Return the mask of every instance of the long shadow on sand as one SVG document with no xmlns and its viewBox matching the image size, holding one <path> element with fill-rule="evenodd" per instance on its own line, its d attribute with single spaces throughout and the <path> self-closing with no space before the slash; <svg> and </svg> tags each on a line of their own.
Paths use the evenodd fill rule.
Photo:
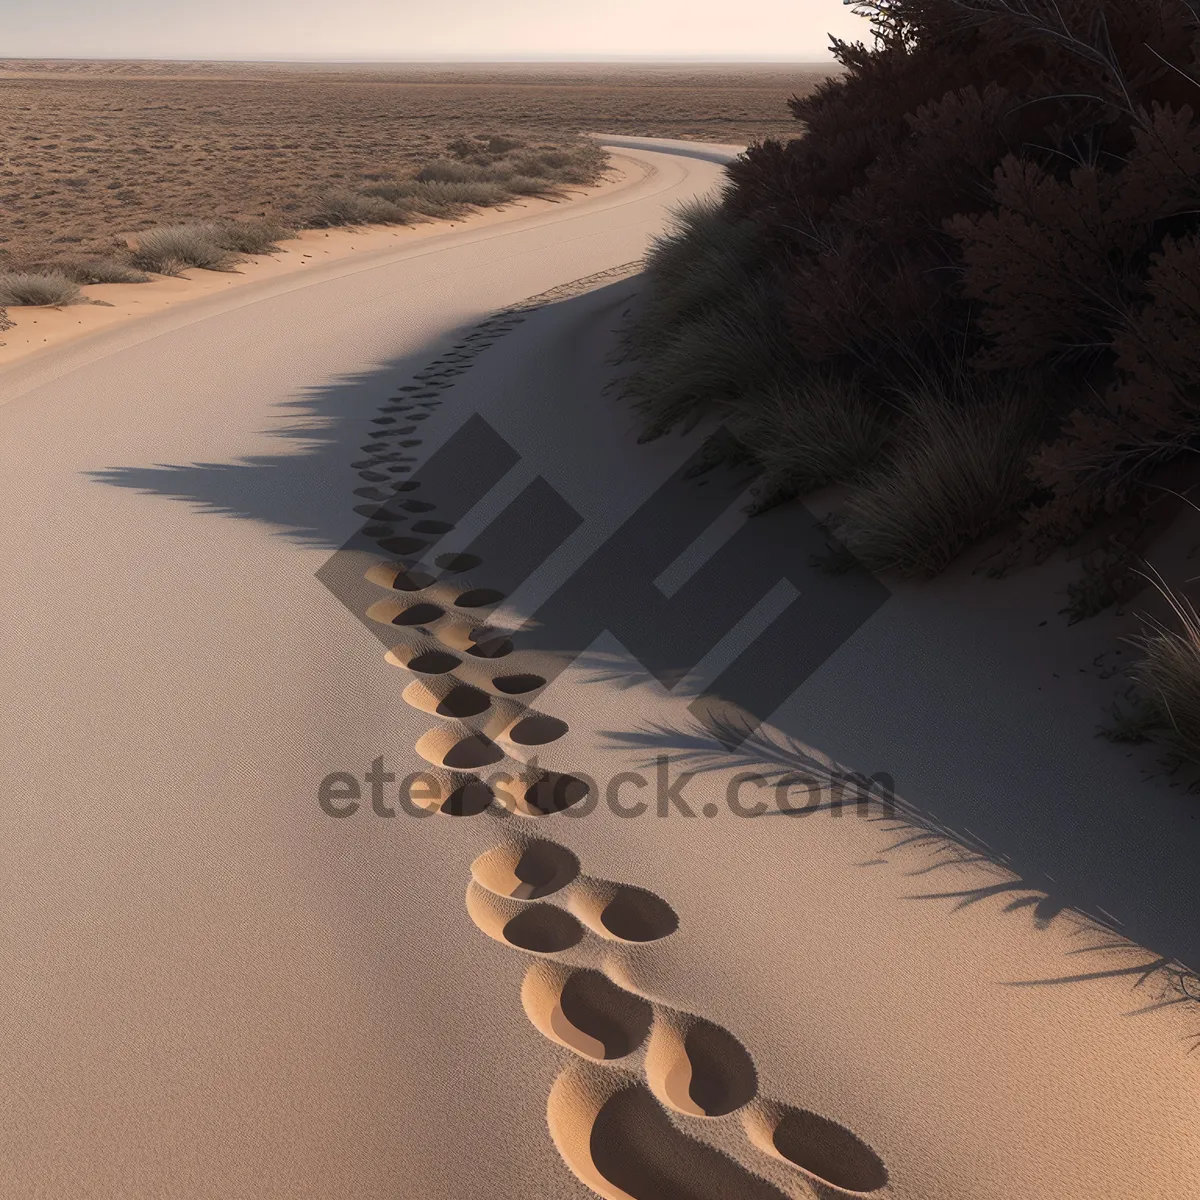
<svg viewBox="0 0 1200 1200">
<path fill-rule="evenodd" d="M 1195 919 L 1200 880 L 1200 821 L 1160 821 L 1173 835 L 1155 838 L 1139 800 L 1087 808 L 1088 795 L 1065 800 L 1050 778 L 1023 768 L 1021 744 L 1015 743 L 1016 770 L 1002 805 L 965 787 L 937 790 L 934 804 L 921 794 L 926 810 L 895 800 L 894 809 L 870 818 L 890 821 L 898 843 L 927 849 L 930 861 L 918 874 L 934 880 L 944 864 L 971 862 L 998 874 L 968 891 L 931 886 L 913 894 L 913 901 L 943 904 L 952 912 L 995 900 L 1039 928 L 1053 921 L 1078 919 L 1091 940 L 1078 953 L 1098 956 L 1095 970 L 1066 971 L 1057 979 L 1012 981 L 1019 986 L 1062 984 L 1122 974 L 1136 980 L 1200 965 L 1200 923 Z M 461 330 L 425 350 L 398 359 L 381 368 L 316 387 L 282 406 L 285 423 L 272 433 L 284 443 L 278 455 L 260 455 L 228 463 L 165 464 L 151 468 L 117 467 L 95 474 L 96 481 L 177 499 L 238 519 L 261 522 L 300 544 L 336 551 L 344 545 L 352 492 L 360 482 L 349 464 L 374 454 L 365 449 L 378 434 L 380 405 L 400 395 L 415 396 L 435 377 L 441 389 L 419 402 L 427 406 L 454 403 L 453 377 L 482 360 L 478 356 L 524 318 L 518 311 L 485 329 Z M 690 770 L 742 766 L 798 776 L 832 770 L 831 761 L 804 746 L 801 728 L 788 728 L 785 704 L 772 718 L 776 727 L 754 733 L 733 729 L 732 742 L 713 735 L 713 724 L 611 731 L 610 743 L 632 752 L 672 755 Z M 541 650 L 560 651 L 568 662 L 589 666 L 575 635 L 548 625 L 534 612 L 527 631 Z M 670 689 L 696 666 L 690 646 L 681 644 L 658 651 L 659 680 Z M 591 664 L 611 686 L 646 678 L 641 651 L 624 664 Z M 784 508 L 761 526 L 775 529 L 773 555 L 796 554 Z M 397 457 L 391 443 L 387 468 L 400 472 L 381 485 L 381 497 L 425 449 L 412 449 Z M 775 661 L 780 676 L 800 683 L 797 665 L 807 652 L 797 644 L 793 663 L 785 646 Z M 914 716 L 910 737 L 928 738 L 928 732 Z M 1102 761 L 1112 748 L 1096 746 L 1089 757 Z M 1178 804 L 1178 800 L 1151 796 L 1150 805 Z M 375 500 L 361 495 L 359 508 L 369 511 Z M 619 572 L 611 577 L 612 590 L 625 586 Z M 795 521 L 812 521 L 797 505 Z M 1074 767 L 1060 762 L 1058 779 Z"/>
<path fill-rule="evenodd" d="M 775 728 L 759 725 L 731 752 L 742 719 L 731 709 L 724 718 L 735 728 L 718 739 L 700 722 L 646 726 L 634 731 L 607 731 L 609 746 L 643 755 L 642 766 L 651 766 L 663 755 L 678 769 L 698 773 L 736 770 L 752 774 L 773 787 L 797 788 L 805 798 L 802 804 L 777 803 L 748 818 L 770 822 L 799 821 L 821 813 L 849 814 L 876 826 L 892 838 L 881 854 L 908 861 L 906 875 L 919 882 L 908 900 L 944 904 L 953 914 L 990 901 L 1001 901 L 1003 913 L 1025 918 L 1034 931 L 1045 931 L 1055 922 L 1066 922 L 1077 947 L 1068 952 L 1086 961 L 1082 968 L 1050 977 L 1007 981 L 1012 987 L 1048 987 L 1125 977 L 1143 998 L 1129 1016 L 1178 1005 L 1194 1005 L 1200 998 L 1200 975 L 1196 973 L 1198 938 L 1186 892 L 1172 908 L 1152 911 L 1138 940 L 1111 916 L 1138 904 L 1136 880 L 1098 873 L 1086 857 L 1075 863 L 1054 862 L 1054 875 L 1027 850 L 1020 861 L 954 819 L 923 810 L 898 794 L 886 773 L 869 776 L 845 766 Z M 978 886 L 938 888 L 937 873 L 953 869 L 960 880 L 962 867 L 979 872 Z M 632 682 L 635 676 L 606 661 L 579 664 L 602 678 Z M 892 859 L 880 857 L 858 865 L 865 870 L 888 864 Z M 1164 847 L 1164 871 L 1174 866 L 1175 853 Z M 1199 1015 L 1192 1049 L 1200 1049 Z M 1190 878 L 1190 863 L 1181 869 L 1182 882 Z"/>
</svg>

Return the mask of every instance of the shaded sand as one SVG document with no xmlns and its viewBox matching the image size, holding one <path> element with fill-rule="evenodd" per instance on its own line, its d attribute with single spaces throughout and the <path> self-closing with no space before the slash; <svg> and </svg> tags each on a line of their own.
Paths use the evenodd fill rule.
<svg viewBox="0 0 1200 1200">
<path fill-rule="evenodd" d="M 1200 1006 L 1188 998 L 1181 972 L 1200 963 L 1193 899 L 1199 838 L 1192 799 L 1155 769 L 1154 755 L 1097 740 L 1105 705 L 1123 685 L 1110 664 L 1131 618 L 1110 614 L 1085 627 L 1050 627 L 1073 569 L 1059 561 L 997 582 L 962 567 L 934 585 L 872 583 L 882 598 L 859 630 L 814 659 L 823 631 L 869 582 L 823 575 L 808 562 L 824 545 L 813 519 L 793 505 L 743 528 L 742 482 L 717 474 L 653 495 L 685 466 L 701 435 L 633 451 L 629 416 L 601 395 L 613 322 L 636 290 L 634 280 L 537 312 L 448 393 L 439 446 L 413 478 L 454 510 L 454 528 L 414 558 L 423 566 L 459 552 L 478 561 L 462 584 L 504 592 L 488 625 L 513 632 L 502 669 L 550 681 L 538 692 L 536 721 L 557 718 L 561 731 L 532 764 L 519 749 L 480 774 L 568 770 L 600 784 L 602 804 L 580 793 L 553 814 L 520 806 L 474 865 L 464 907 L 479 931 L 527 962 L 521 1008 L 540 1035 L 576 1056 L 551 1089 L 548 1116 L 556 1146 L 577 1177 L 602 1197 L 889 1195 L 927 1198 L 1189 1194 L 1200 1160 L 1193 1130 Z M 735 752 L 721 747 L 688 702 L 759 637 L 784 610 L 760 606 L 775 579 L 772 565 L 809 604 L 776 655 L 776 669 L 794 670 L 795 690 Z M 480 414 L 518 453 L 513 466 L 473 481 L 471 414 Z M 532 492 L 548 522 L 564 503 L 583 523 L 531 559 L 536 530 L 518 517 Z M 889 775 L 895 786 L 870 798 L 836 789 L 839 770 Z M 605 919 L 618 895 L 642 897 L 633 927 Z M 1157 552 L 1176 562 L 1200 532 L 1177 527 Z M 659 771 L 687 785 L 674 801 L 659 788 Z M 537 890 L 557 860 L 581 867 Z M 720 637 L 694 648 L 715 613 Z M 457 736 L 448 724 L 422 744 Z M 578 918 L 589 936 L 553 912 Z"/>
<path fill-rule="evenodd" d="M 4 723 L 21 735 L 7 775 L 21 784 L 2 850 L 15 893 L 6 911 L 0 1043 L 12 1068 L 0 1170 L 17 1195 L 536 1196 L 552 1200 L 791 1200 L 868 1195 L 918 1200 L 1190 1196 L 1200 1173 L 1195 1124 L 1200 1006 L 1181 1001 L 1172 962 L 1197 963 L 1195 891 L 1200 822 L 1148 758 L 1094 738 L 1107 681 L 1091 665 L 1120 622 L 1045 633 L 1063 576 L 1059 564 L 999 582 L 959 573 L 927 588 L 820 573 L 808 564 L 821 539 L 799 505 L 745 523 L 736 477 L 678 480 L 704 431 L 635 448 L 632 417 L 604 394 L 615 327 L 638 287 L 619 272 L 662 226 L 664 205 L 716 184 L 714 162 L 630 148 L 658 171 L 620 193 L 488 239 L 465 231 L 432 254 L 282 292 L 135 340 L 64 351 L 55 372 L 8 374 L 0 486 L 13 526 Z M 734 753 L 697 721 L 721 713 L 691 699 L 760 643 L 788 686 Z M 890 774 L 898 797 L 892 812 L 833 789 L 839 768 Z M 394 486 L 374 475 L 413 436 L 416 467 Z M 462 686 L 487 709 L 437 711 Z M 504 597 L 481 611 L 454 602 L 484 588 Z M 424 545 L 402 556 L 382 544 L 409 535 Z M 776 793 L 778 774 L 817 781 Z M 428 625 L 393 621 L 423 603 Z"/>
<path fill-rule="evenodd" d="M 192 270 L 181 277 L 154 276 L 149 283 L 93 285 L 81 289 L 89 303 L 57 308 L 10 308 L 7 314 L 15 327 L 0 334 L 0 372 L 8 365 L 69 342 L 130 321 L 266 282 L 304 282 L 293 277 L 321 272 L 333 265 L 362 269 L 385 262 L 392 256 L 446 235 L 451 230 L 482 230 L 552 211 L 577 199 L 614 193 L 640 177 L 640 169 L 627 158 L 614 154 L 604 180 L 594 186 L 565 189 L 566 199 L 521 198 L 500 207 L 472 213 L 456 221 L 436 221 L 406 226 L 371 226 L 357 229 L 305 230 L 281 242 L 279 254 L 251 256 L 232 272 Z"/>
</svg>

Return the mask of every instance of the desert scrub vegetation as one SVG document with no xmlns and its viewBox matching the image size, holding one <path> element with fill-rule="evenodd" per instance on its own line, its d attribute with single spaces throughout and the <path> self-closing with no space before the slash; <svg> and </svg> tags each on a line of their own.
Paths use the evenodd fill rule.
<svg viewBox="0 0 1200 1200">
<path fill-rule="evenodd" d="M 0 272 L 0 305 L 19 306 L 63 306 L 78 302 L 82 299 L 79 284 L 60 271 L 37 272 Z"/>
<path fill-rule="evenodd" d="M 1171 610 L 1168 620 L 1144 617 L 1144 632 L 1130 639 L 1141 658 L 1130 671 L 1134 684 L 1124 707 L 1119 704 L 1113 708 L 1113 723 L 1104 733 L 1112 741 L 1157 740 L 1175 758 L 1200 764 L 1200 615 L 1191 602 L 1170 588 L 1155 572 L 1150 579 Z"/>
<path fill-rule="evenodd" d="M 133 266 L 163 275 L 178 275 L 190 268 L 224 271 L 232 269 L 239 260 L 236 254 L 222 242 L 219 225 L 209 222 L 157 226 L 138 235 L 137 246 L 132 255 Z"/>
<path fill-rule="evenodd" d="M 724 425 L 727 453 L 758 466 L 768 497 L 839 481 L 849 488 L 839 537 L 875 565 L 920 575 L 938 570 L 976 540 L 1000 528 L 1036 558 L 1106 523 L 1135 518 L 1165 469 L 1195 457 L 1200 437 L 1200 16 L 1181 0 L 881 0 L 856 9 L 870 21 L 870 44 L 834 42 L 844 72 L 789 103 L 799 136 L 757 143 L 729 165 L 723 193 L 709 206 L 691 206 L 647 256 L 645 287 L 625 336 L 624 391 L 651 437 L 708 416 Z M 924 393 L 951 374 L 962 382 L 934 405 Z M 828 423 L 841 402 L 849 414 L 843 428 Z M 841 451 L 811 446 L 816 439 L 841 440 Z"/>
<path fill-rule="evenodd" d="M 552 141 L 492 132 L 452 138 L 438 151 L 400 171 L 376 170 L 348 179 L 341 173 L 299 211 L 285 220 L 269 216 L 170 221 L 147 227 L 133 234 L 134 249 L 105 250 L 54 254 L 17 260 L 0 247 L 12 274 L 64 276 L 78 284 L 144 282 L 153 274 L 176 275 L 193 268 L 230 271 L 247 256 L 278 252 L 280 242 L 302 228 L 355 227 L 370 224 L 404 224 L 459 217 L 476 208 L 498 206 L 521 196 L 559 197 L 565 187 L 596 182 L 607 163 L 607 155 L 594 141 L 574 135 Z M 83 239 L 64 236 L 61 241 L 78 243 Z"/>
<path fill-rule="evenodd" d="M 473 208 L 499 206 L 521 195 L 558 196 L 565 186 L 595 183 L 607 162 L 606 154 L 593 140 L 576 138 L 559 145 L 540 143 L 532 146 L 517 136 L 482 134 L 451 140 L 444 153 L 404 177 L 379 177 L 356 188 L 342 186 L 327 192 L 307 223 L 319 227 L 380 223 L 402 223 L 459 216 Z"/>
<path fill-rule="evenodd" d="M 99 258 L 97 259 L 63 259 L 55 263 L 55 268 L 79 284 L 140 283 L 146 282 L 150 279 L 149 275 L 126 262 L 113 258 Z"/>
</svg>

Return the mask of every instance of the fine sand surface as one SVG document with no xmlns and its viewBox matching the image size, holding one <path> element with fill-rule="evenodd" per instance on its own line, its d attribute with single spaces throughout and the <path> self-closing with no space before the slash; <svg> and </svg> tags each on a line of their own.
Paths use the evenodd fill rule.
<svg viewBox="0 0 1200 1200">
<path fill-rule="evenodd" d="M 822 573 L 806 565 L 822 544 L 805 509 L 789 505 L 746 525 L 734 477 L 681 478 L 704 433 L 636 447 L 633 418 L 606 395 L 615 326 L 638 293 L 634 265 L 672 204 L 717 185 L 717 163 L 626 143 L 621 152 L 655 169 L 622 189 L 490 229 L 465 229 L 304 285 L 131 323 L 0 374 L 3 509 L 10 517 L 4 699 L 9 800 L 1 1037 L 9 1071 L 1 1169 L 12 1196 L 615 1198 L 737 1200 L 872 1195 L 918 1200 L 1197 1197 L 1200 1005 L 1181 1001 L 1172 964 L 1200 964 L 1194 916 L 1200 831 L 1190 804 L 1140 756 L 1097 740 L 1097 654 L 1112 644 L 1113 626 L 1051 630 L 1057 567 L 998 582 L 964 573 L 925 588 Z M 736 816 L 727 798 L 735 774 L 820 774 L 833 764 L 894 779 L 898 811 L 840 805 L 820 790 L 808 815 Z M 730 753 L 697 721 L 722 711 L 691 699 L 717 681 L 775 697 L 761 729 Z M 433 771 L 403 812 L 391 781 L 350 801 L 344 779 L 317 794 L 333 772 L 362 777 L 376 757 L 395 776 Z M 641 817 L 576 803 L 566 775 L 591 776 Z M 654 814 L 659 768 L 678 784 L 693 816 Z M 485 812 L 470 773 L 509 777 Z M 737 670 L 764 648 L 772 668 L 747 681 Z M 745 781 L 741 804 L 773 792 Z"/>
</svg>

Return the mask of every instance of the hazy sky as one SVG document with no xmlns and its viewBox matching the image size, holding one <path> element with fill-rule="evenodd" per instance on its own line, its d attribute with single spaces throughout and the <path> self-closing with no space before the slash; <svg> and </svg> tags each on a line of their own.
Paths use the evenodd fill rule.
<svg viewBox="0 0 1200 1200">
<path fill-rule="evenodd" d="M 303 0 L 0 0 L 0 57 L 121 57 L 399 60 L 427 58 L 612 57 L 726 57 L 817 60 L 827 58 L 828 32 L 865 41 L 868 27 L 837 0 Z"/>
</svg>

